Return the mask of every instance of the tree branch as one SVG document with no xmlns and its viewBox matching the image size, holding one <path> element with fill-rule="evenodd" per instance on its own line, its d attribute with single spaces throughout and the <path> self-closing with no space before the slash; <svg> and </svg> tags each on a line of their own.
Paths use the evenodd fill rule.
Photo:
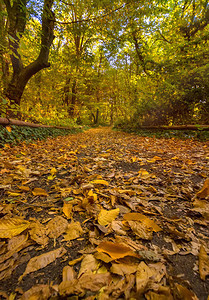
<svg viewBox="0 0 209 300">
<path fill-rule="evenodd" d="M 97 17 L 90 18 L 79 20 L 72 21 L 68 22 L 54 21 L 57 23 L 63 25 L 67 25 L 71 24 L 84 22 L 97 21 L 99 19 L 105 18 L 107 16 L 113 13 L 118 11 L 119 10 L 120 10 L 125 7 L 126 4 L 124 4 L 119 7 L 111 11 L 110 12 Z"/>
</svg>

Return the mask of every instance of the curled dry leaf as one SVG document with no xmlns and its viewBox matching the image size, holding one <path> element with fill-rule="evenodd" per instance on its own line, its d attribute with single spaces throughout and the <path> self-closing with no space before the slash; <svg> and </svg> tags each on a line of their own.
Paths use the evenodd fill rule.
<svg viewBox="0 0 209 300">
<path fill-rule="evenodd" d="M 120 212 L 119 208 L 115 208 L 117 209 L 109 210 L 101 209 L 101 210 L 98 216 L 98 222 L 99 224 L 104 226 L 109 224 L 114 220 L 115 220 L 119 213 Z"/>
<path fill-rule="evenodd" d="M 20 218 L 7 218 L 0 220 L 0 238 L 11 238 L 19 234 L 29 227 L 30 223 L 30 222 L 27 221 Z"/>
<path fill-rule="evenodd" d="M 126 256 L 131 256 L 138 257 L 138 255 L 128 247 L 123 244 L 115 243 L 107 241 L 100 243 L 97 248 L 98 253 L 99 252 L 103 252 L 109 254 L 113 259 L 117 259 L 122 258 Z"/>
<path fill-rule="evenodd" d="M 64 233 L 68 225 L 68 221 L 62 217 L 60 216 L 56 216 L 55 218 L 49 221 L 47 225 L 49 232 L 49 237 L 52 238 L 57 238 L 62 234 Z"/>
<path fill-rule="evenodd" d="M 206 276 L 208 276 L 209 274 L 209 258 L 206 251 L 205 250 L 204 246 L 202 245 L 200 246 L 199 259 L 199 268 L 200 278 L 203 280 L 205 280 Z"/>
<path fill-rule="evenodd" d="M 26 269 L 22 276 L 20 276 L 19 281 L 23 279 L 22 278 L 28 274 L 36 271 L 45 267 L 54 261 L 58 258 L 62 256 L 66 253 L 66 249 L 62 247 L 61 247 L 57 249 L 43 254 L 42 255 L 31 258 L 27 265 Z"/>
</svg>

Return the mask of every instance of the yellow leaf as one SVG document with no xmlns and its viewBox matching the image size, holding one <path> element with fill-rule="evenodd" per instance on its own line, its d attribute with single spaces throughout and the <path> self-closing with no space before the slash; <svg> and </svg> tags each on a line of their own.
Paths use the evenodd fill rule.
<svg viewBox="0 0 209 300">
<path fill-rule="evenodd" d="M 6 126 L 7 131 L 10 132 L 12 131 L 12 128 L 10 126 Z"/>
<path fill-rule="evenodd" d="M 151 160 L 147 160 L 147 162 L 154 163 L 157 161 L 163 160 L 161 159 L 163 158 L 156 156 L 154 156 Z"/>
<path fill-rule="evenodd" d="M 199 198 L 207 198 L 205 197 L 209 196 L 209 178 L 207 178 L 204 183 L 202 189 L 195 195 Z"/>
<path fill-rule="evenodd" d="M 175 283 L 175 287 L 174 291 L 179 297 L 179 299 L 188 300 L 198 300 L 197 296 L 195 295 L 193 291 L 188 290 L 187 288 L 179 284 Z M 176 292 L 175 290 L 176 288 Z"/>
<path fill-rule="evenodd" d="M 64 238 L 67 242 L 68 241 L 73 240 L 79 237 L 83 234 L 83 230 L 79 222 L 72 222 L 72 223 L 68 225 L 66 232 L 66 236 L 65 234 Z"/>
<path fill-rule="evenodd" d="M 32 192 L 34 196 L 48 196 L 48 194 L 44 189 L 40 188 L 34 188 L 34 190 Z"/>
<path fill-rule="evenodd" d="M 83 258 L 83 254 L 82 256 L 78 258 L 68 262 L 69 265 L 72 266 L 76 264 L 82 260 Z"/>
<path fill-rule="evenodd" d="M 0 238 L 11 238 L 19 234 L 29 227 L 30 223 L 28 221 L 18 218 L 6 218 L 8 219 L 4 219 L 0 220 Z"/>
<path fill-rule="evenodd" d="M 30 188 L 27 186 L 18 186 L 19 189 L 23 191 L 27 191 L 25 192 L 30 191 Z"/>
<path fill-rule="evenodd" d="M 113 259 L 117 259 L 122 258 L 126 256 L 131 256 L 138 257 L 138 255 L 132 250 L 128 247 L 123 244 L 110 242 L 111 241 L 104 241 L 106 242 L 102 242 L 98 245 L 97 250 L 99 252 L 103 252 L 109 254 Z"/>
<path fill-rule="evenodd" d="M 44 246 L 48 244 L 48 239 L 47 235 L 49 232 L 47 228 L 38 221 L 34 222 L 36 223 L 31 224 L 30 236 L 32 240 L 34 240 L 36 243 Z"/>
<path fill-rule="evenodd" d="M 200 278 L 203 280 L 205 280 L 206 276 L 209 275 L 209 258 L 206 251 L 205 250 L 204 246 L 202 245 L 200 246 L 199 259 L 199 268 Z"/>
<path fill-rule="evenodd" d="M 73 208 L 72 204 L 64 201 L 63 208 L 63 212 L 67 218 L 71 218 L 72 212 L 72 208 Z"/>
<path fill-rule="evenodd" d="M 108 186 L 109 184 L 107 181 L 98 179 L 96 180 L 91 181 L 92 184 L 99 184 Z"/>
<path fill-rule="evenodd" d="M 148 172 L 144 169 L 140 169 L 138 173 L 140 178 L 144 179 L 148 179 L 151 175 L 148 173 L 150 172 Z"/>
<path fill-rule="evenodd" d="M 57 172 L 56 168 L 52 168 L 50 172 L 53 177 Z"/>
<path fill-rule="evenodd" d="M 117 209 L 109 210 L 110 211 L 103 209 L 102 208 L 98 216 L 98 222 L 99 224 L 104 226 L 109 224 L 114 220 L 115 220 L 118 215 L 120 210 L 119 209 L 118 207 Z"/>
<path fill-rule="evenodd" d="M 125 220 L 130 221 L 139 221 L 144 223 L 142 224 L 144 224 L 149 228 L 153 228 L 151 229 L 155 232 L 157 232 L 162 230 L 155 222 L 148 218 L 144 215 L 139 213 L 128 213 L 123 216 Z"/>
</svg>

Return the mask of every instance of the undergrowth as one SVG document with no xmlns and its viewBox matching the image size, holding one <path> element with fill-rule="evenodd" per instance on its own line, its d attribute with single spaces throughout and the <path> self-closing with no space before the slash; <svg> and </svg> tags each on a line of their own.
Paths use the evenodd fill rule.
<svg viewBox="0 0 209 300">
<path fill-rule="evenodd" d="M 47 128 L 35 127 L 19 126 L 11 125 L 9 129 L 1 125 L 0 126 L 0 147 L 2 147 L 6 144 L 17 144 L 23 141 L 31 142 L 33 140 L 42 140 L 48 138 L 46 137 L 51 137 L 62 136 L 67 135 L 73 133 L 81 132 L 83 130 L 79 127 L 75 127 L 69 130 L 69 129 Z"/>
</svg>

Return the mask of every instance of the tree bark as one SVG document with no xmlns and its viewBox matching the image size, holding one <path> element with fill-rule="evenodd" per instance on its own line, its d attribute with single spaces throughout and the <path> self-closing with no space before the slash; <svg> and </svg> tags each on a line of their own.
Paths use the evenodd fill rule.
<svg viewBox="0 0 209 300">
<path fill-rule="evenodd" d="M 11 57 L 13 72 L 12 78 L 7 87 L 5 93 L 8 98 L 13 101 L 18 105 L 20 105 L 21 98 L 26 85 L 30 78 L 34 75 L 41 70 L 50 66 L 48 60 L 50 47 L 53 41 L 54 37 L 53 31 L 54 29 L 54 23 L 55 19 L 54 14 L 51 8 L 53 4 L 54 0 L 45 0 L 43 9 L 42 18 L 42 26 L 41 47 L 39 55 L 36 60 L 25 67 L 23 65 L 20 54 L 18 52 L 19 48 L 20 40 L 24 32 L 26 24 L 26 8 L 27 0 L 14 0 L 12 7 L 9 0 L 4 0 L 7 9 L 9 24 L 8 35 L 9 33 L 9 45 L 12 52 Z"/>
</svg>

